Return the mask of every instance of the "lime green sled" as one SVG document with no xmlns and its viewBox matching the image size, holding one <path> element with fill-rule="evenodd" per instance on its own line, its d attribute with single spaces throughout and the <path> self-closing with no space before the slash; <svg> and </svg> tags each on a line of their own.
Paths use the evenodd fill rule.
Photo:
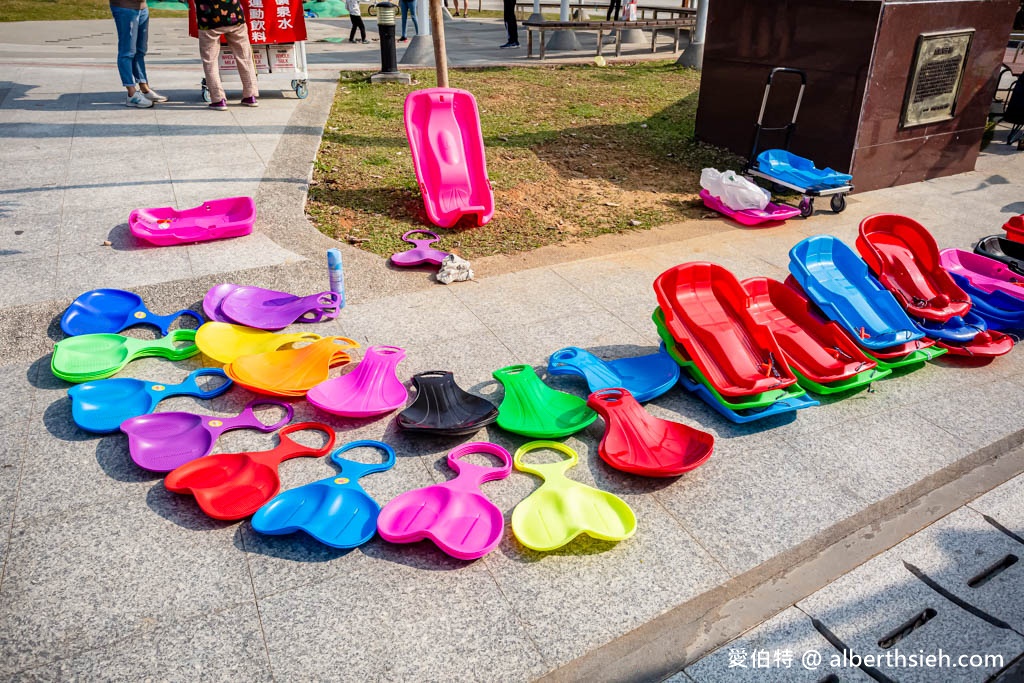
<svg viewBox="0 0 1024 683">
<path fill-rule="evenodd" d="M 186 359 L 200 352 L 194 341 L 196 329 L 179 329 L 158 340 L 144 340 L 116 334 L 86 334 L 64 339 L 55 345 L 51 360 L 51 372 L 60 379 L 75 383 L 106 378 L 116 374 L 130 362 L 138 358 L 154 356 L 176 361 Z"/>
<path fill-rule="evenodd" d="M 744 397 L 740 400 L 726 400 L 707 379 L 695 364 L 683 354 L 678 344 L 665 325 L 663 314 L 660 307 L 655 309 L 652 318 L 657 328 L 658 333 L 670 355 L 678 363 L 697 381 L 706 386 L 718 402 L 731 410 L 755 409 L 767 407 L 781 400 L 797 398 L 806 394 L 806 390 L 797 383 L 784 389 L 774 390 Z"/>
<path fill-rule="evenodd" d="M 516 506 L 512 514 L 511 525 L 513 533 L 522 545 L 537 551 L 551 551 L 566 545 L 582 533 L 604 541 L 622 541 L 632 536 L 636 529 L 636 516 L 626 502 L 611 493 L 599 490 L 566 477 L 564 472 L 578 464 L 578 453 L 563 443 L 543 440 L 529 442 L 520 447 L 514 455 L 514 464 L 517 470 L 533 474 L 544 479 L 544 484 Z M 569 457 L 558 462 L 543 464 L 524 464 L 523 457 L 529 452 L 541 449 L 553 450 Z"/>
<path fill-rule="evenodd" d="M 791 370 L 797 375 L 798 383 L 808 391 L 822 395 L 834 394 L 851 391 L 865 387 L 875 380 L 883 379 L 891 374 L 893 370 L 874 368 L 863 371 L 849 378 L 828 384 L 820 384 L 805 377 L 791 366 Z"/>
</svg>

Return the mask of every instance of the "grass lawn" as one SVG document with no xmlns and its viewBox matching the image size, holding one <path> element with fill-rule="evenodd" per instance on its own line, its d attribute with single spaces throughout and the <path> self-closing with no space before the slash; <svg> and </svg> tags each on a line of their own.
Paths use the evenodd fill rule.
<svg viewBox="0 0 1024 683">
<path fill-rule="evenodd" d="M 490 225 L 437 231 L 443 238 L 437 246 L 470 258 L 528 250 L 554 243 L 583 239 L 606 233 L 643 229 L 698 216 L 705 212 L 696 197 L 701 167 L 738 168 L 739 160 L 722 150 L 692 141 L 699 75 L 667 61 L 617 66 L 565 66 L 541 68 L 495 68 L 451 72 L 450 85 L 472 91 L 479 104 L 490 179 L 495 193 L 496 213 Z M 415 227 L 429 227 L 410 158 L 401 112 L 408 87 L 370 84 L 365 73 L 343 73 L 317 158 L 307 211 L 323 233 L 384 256 L 407 247 L 399 235 Z M 435 85 L 433 70 L 415 72 L 419 88 Z"/>
<path fill-rule="evenodd" d="M 69 20 L 88 19 L 111 19 L 109 0 L 0 0 L 0 22 L 23 21 Z M 185 16 L 184 12 L 150 9 L 150 15 L 155 18 L 164 17 L 178 17 Z"/>
</svg>

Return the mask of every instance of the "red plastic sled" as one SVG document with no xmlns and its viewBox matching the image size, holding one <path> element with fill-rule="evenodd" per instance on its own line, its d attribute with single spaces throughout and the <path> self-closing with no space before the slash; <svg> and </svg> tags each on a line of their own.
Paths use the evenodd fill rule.
<svg viewBox="0 0 1024 683">
<path fill-rule="evenodd" d="M 769 203 L 763 210 L 759 209 L 735 210 L 724 204 L 719 198 L 712 195 L 707 190 L 703 189 L 698 193 L 706 206 L 745 226 L 751 227 L 770 222 L 775 223 L 783 222 L 800 214 L 799 208 Z"/>
<path fill-rule="evenodd" d="M 828 384 L 851 377 L 877 366 L 876 362 L 868 358 L 837 323 L 826 320 L 815 311 L 810 301 L 799 292 L 775 280 L 763 277 L 744 280 L 742 285 L 751 298 L 749 309 L 755 321 L 768 327 L 778 342 L 790 364 L 803 376 L 819 384 Z"/>
<path fill-rule="evenodd" d="M 676 266 L 664 272 L 655 280 L 654 288 L 669 330 L 710 383 L 724 396 L 746 396 L 784 388 L 795 383 L 796 378 L 787 365 L 781 349 L 768 327 L 755 322 L 747 308 L 747 293 L 734 275 L 721 266 L 705 262 L 692 262 Z"/>
<path fill-rule="evenodd" d="M 941 341 L 936 342 L 939 347 L 946 349 L 951 356 L 982 358 L 992 358 L 1007 354 L 1013 349 L 1014 343 L 1013 339 L 1006 334 L 993 330 L 988 330 L 977 334 L 973 340 L 964 344 L 958 344 Z"/>
<path fill-rule="evenodd" d="M 129 217 L 129 230 L 135 237 L 155 245 L 162 246 L 191 243 L 246 235 L 252 232 L 256 215 L 256 210 L 253 198 L 246 196 L 210 200 L 197 207 L 179 211 L 171 207 L 140 209 L 133 210 Z"/>
<path fill-rule="evenodd" d="M 911 316 L 943 322 L 953 317 L 966 315 L 972 305 L 968 295 L 956 285 L 951 276 L 941 267 L 938 247 L 933 237 L 922 225 L 907 217 L 894 214 L 876 214 L 862 220 L 856 242 L 858 252 L 885 288 L 891 291 Z"/>
<path fill-rule="evenodd" d="M 1010 218 L 1003 226 L 1007 238 L 1012 241 L 1017 242 L 1024 243 L 1024 213 Z"/>
<path fill-rule="evenodd" d="M 652 477 L 673 477 L 695 468 L 705 462 L 711 456 L 715 438 L 710 434 L 679 423 L 653 417 L 638 403 L 628 390 L 621 388 L 608 388 L 591 393 L 586 404 L 601 415 L 606 426 L 598 451 L 601 458 L 611 467 L 634 474 Z"/>
<path fill-rule="evenodd" d="M 409 93 L 404 104 L 404 121 L 414 167 L 429 220 L 437 226 L 451 228 L 465 216 L 473 216 L 477 226 L 482 226 L 490 222 L 494 212 L 494 197 L 487 175 L 483 138 L 476 102 L 472 94 L 463 90 L 447 88 L 428 88 Z"/>
</svg>

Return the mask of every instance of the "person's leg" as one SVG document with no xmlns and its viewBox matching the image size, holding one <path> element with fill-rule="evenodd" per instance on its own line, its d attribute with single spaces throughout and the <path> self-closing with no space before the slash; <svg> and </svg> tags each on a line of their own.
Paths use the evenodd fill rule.
<svg viewBox="0 0 1024 683">
<path fill-rule="evenodd" d="M 349 43 L 354 42 L 357 29 L 357 17 L 350 14 L 350 18 L 352 23 L 350 33 Z"/>
<path fill-rule="evenodd" d="M 210 94 L 211 104 L 219 103 L 226 99 L 220 78 L 218 61 L 220 52 L 219 34 L 214 30 L 199 30 L 198 34 L 201 58 L 203 65 L 206 84 Z"/>
<path fill-rule="evenodd" d="M 243 104 L 256 105 L 255 99 L 258 95 L 257 76 L 255 68 L 246 24 L 238 24 L 223 30 L 227 41 L 235 58 L 239 75 L 242 82 L 243 90 L 242 96 Z"/>
<path fill-rule="evenodd" d="M 409 9 L 407 0 L 399 0 L 401 16 L 401 34 L 400 39 L 404 41 L 407 37 L 407 20 Z"/>
<path fill-rule="evenodd" d="M 132 26 L 137 26 L 137 11 L 126 8 L 111 6 L 110 8 L 115 24 L 117 35 L 117 65 L 122 84 L 127 90 L 129 97 L 135 94 L 136 82 L 133 73 L 133 65 L 136 40 L 136 33 Z"/>
<path fill-rule="evenodd" d="M 518 28 L 515 13 L 515 8 L 516 0 L 504 0 L 504 20 L 507 32 L 508 38 L 506 45 L 511 46 L 518 46 Z"/>
<path fill-rule="evenodd" d="M 416 36 L 419 35 L 418 23 L 417 14 L 416 4 L 416 0 L 410 0 L 408 4 Z"/>
<path fill-rule="evenodd" d="M 139 10 L 137 25 L 135 45 L 135 52 L 132 64 L 132 68 L 133 76 L 143 92 L 148 91 L 148 80 L 145 68 L 145 57 L 148 47 L 148 32 L 149 16 L 148 9 Z"/>
<path fill-rule="evenodd" d="M 366 42 L 366 28 L 361 16 L 355 16 L 354 20 L 357 24 L 360 34 L 360 38 L 361 42 Z"/>
<path fill-rule="evenodd" d="M 620 21 L 621 4 L 621 0 L 612 0 L 614 7 L 614 21 Z"/>
</svg>

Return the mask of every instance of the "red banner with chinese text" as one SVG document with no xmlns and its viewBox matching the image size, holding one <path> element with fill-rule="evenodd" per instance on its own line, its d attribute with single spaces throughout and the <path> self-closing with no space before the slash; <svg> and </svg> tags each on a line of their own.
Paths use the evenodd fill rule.
<svg viewBox="0 0 1024 683">
<path fill-rule="evenodd" d="M 302 0 L 240 0 L 247 17 L 250 41 L 253 45 L 266 44 L 284 44 L 307 40 L 307 35 L 302 4 Z M 189 0 L 189 36 L 198 38 L 198 31 L 195 8 L 195 0 Z"/>
</svg>

